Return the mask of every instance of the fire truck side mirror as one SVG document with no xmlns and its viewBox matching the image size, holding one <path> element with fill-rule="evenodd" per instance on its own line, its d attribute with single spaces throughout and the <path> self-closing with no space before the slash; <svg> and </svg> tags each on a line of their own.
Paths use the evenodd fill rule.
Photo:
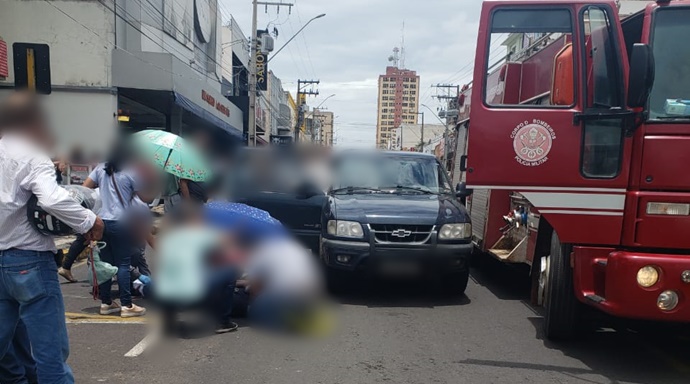
<svg viewBox="0 0 690 384">
<path fill-rule="evenodd" d="M 654 81 L 655 71 L 654 59 L 652 50 L 650 46 L 645 44 L 637 43 L 633 46 L 630 63 L 628 98 L 628 107 L 633 108 L 640 108 L 646 106 Z"/>
</svg>

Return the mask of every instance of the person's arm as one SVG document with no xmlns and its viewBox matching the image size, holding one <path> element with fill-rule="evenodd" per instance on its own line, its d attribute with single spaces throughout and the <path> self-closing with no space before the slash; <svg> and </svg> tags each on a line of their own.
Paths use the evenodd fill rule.
<svg viewBox="0 0 690 384">
<path fill-rule="evenodd" d="M 188 181 L 187 179 L 180 179 L 180 192 L 184 200 L 190 200 L 190 194 L 189 190 Z"/>
<path fill-rule="evenodd" d="M 47 159 L 44 161 L 36 161 L 32 166 L 29 174 L 21 183 L 22 187 L 32 192 L 37 198 L 39 203 L 42 208 L 56 217 L 80 234 L 85 234 L 88 240 L 98 240 L 102 237 L 104 226 L 104 222 L 91 211 L 83 207 L 73 199 L 66 190 L 58 185 L 55 176 L 53 163 Z"/>
<path fill-rule="evenodd" d="M 83 182 L 82 186 L 87 188 L 94 189 L 98 187 L 98 185 L 91 177 L 87 177 L 87 179 Z"/>
<path fill-rule="evenodd" d="M 152 232 L 151 232 L 147 235 L 146 240 L 146 241 L 150 248 L 154 250 L 156 249 L 156 239 Z"/>
</svg>

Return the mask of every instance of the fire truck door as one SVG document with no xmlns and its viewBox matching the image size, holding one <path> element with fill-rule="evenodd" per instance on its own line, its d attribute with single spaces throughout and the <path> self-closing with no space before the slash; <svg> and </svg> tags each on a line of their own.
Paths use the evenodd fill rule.
<svg viewBox="0 0 690 384">
<path fill-rule="evenodd" d="M 475 63 L 474 86 L 471 115 L 472 126 L 468 138 L 467 185 L 472 188 L 508 189 L 520 192 L 555 226 L 568 225 L 589 226 L 593 231 L 583 230 L 584 241 L 600 244 L 619 242 L 628 176 L 628 161 L 624 161 L 631 151 L 624 136 L 625 126 L 632 114 L 625 107 L 624 93 L 628 62 L 623 59 L 622 34 L 612 2 L 595 4 L 540 1 L 486 1 L 482 10 Z M 574 240 L 563 234 L 561 241 Z"/>
</svg>

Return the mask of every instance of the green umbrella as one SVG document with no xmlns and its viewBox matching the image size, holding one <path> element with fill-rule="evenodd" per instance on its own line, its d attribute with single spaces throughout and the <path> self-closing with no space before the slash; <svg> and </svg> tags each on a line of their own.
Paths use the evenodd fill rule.
<svg viewBox="0 0 690 384">
<path fill-rule="evenodd" d="M 135 142 L 142 153 L 150 160 L 161 167 L 166 172 L 181 178 L 199 182 L 208 180 L 211 176 L 210 169 L 202 154 L 182 138 L 172 133 L 159 130 L 144 130 L 133 134 Z"/>
</svg>

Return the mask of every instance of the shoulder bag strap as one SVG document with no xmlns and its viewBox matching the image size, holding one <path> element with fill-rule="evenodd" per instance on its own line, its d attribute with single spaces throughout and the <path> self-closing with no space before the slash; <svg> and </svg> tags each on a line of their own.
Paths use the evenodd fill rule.
<svg viewBox="0 0 690 384">
<path fill-rule="evenodd" d="M 124 200 L 122 196 L 115 177 L 114 172 L 110 175 L 113 184 L 115 188 L 118 198 L 123 208 L 127 208 L 127 206 L 124 202 Z"/>
</svg>

